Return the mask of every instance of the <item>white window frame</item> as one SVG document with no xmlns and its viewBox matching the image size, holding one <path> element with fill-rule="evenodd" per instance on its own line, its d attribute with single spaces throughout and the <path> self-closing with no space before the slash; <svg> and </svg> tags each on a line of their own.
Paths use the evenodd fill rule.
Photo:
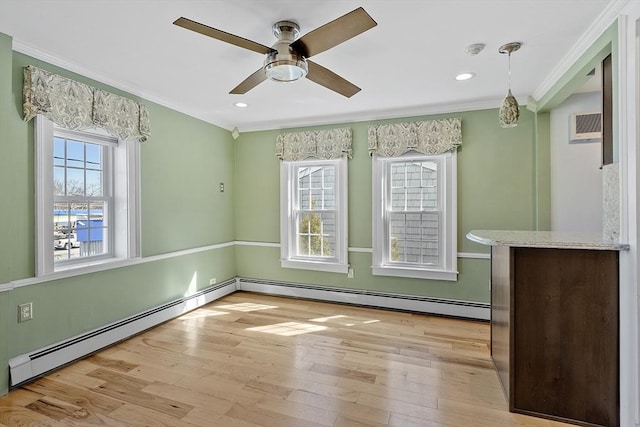
<svg viewBox="0 0 640 427">
<path fill-rule="evenodd" d="M 413 152 L 397 157 L 373 156 L 373 219 L 372 223 L 373 259 L 372 274 L 378 276 L 388 276 L 453 281 L 457 281 L 457 178 L 456 151 L 437 155 L 427 155 Z M 388 262 L 390 252 L 387 228 L 387 212 L 389 212 L 390 200 L 389 186 L 390 178 L 388 174 L 390 164 L 395 162 L 418 161 L 429 161 L 434 159 L 440 166 L 438 172 L 438 186 L 441 216 L 440 235 L 440 252 L 441 266 L 437 267 L 424 264 L 411 265 Z"/>
<path fill-rule="evenodd" d="M 328 160 L 310 159 L 299 161 L 282 161 L 280 171 L 280 202 L 281 266 L 285 268 L 303 269 L 347 274 L 349 267 L 347 241 L 348 237 L 347 222 L 348 215 L 347 208 L 347 159 L 343 158 Z M 298 198 L 298 182 L 297 171 L 298 167 L 307 167 L 316 165 L 320 166 L 335 165 L 336 226 L 335 255 L 330 258 L 296 256 L 297 240 L 295 210 L 295 204 Z"/>
<path fill-rule="evenodd" d="M 113 220 L 107 238 L 111 239 L 110 252 L 96 257 L 85 257 L 54 264 L 53 250 L 53 237 L 54 233 L 52 217 L 54 203 L 53 184 L 53 143 L 56 124 L 39 114 L 35 119 L 35 129 L 34 136 L 35 142 L 36 230 L 36 276 L 40 277 L 70 270 L 74 270 L 140 257 L 140 202 L 139 197 L 140 177 L 139 172 L 140 150 L 138 141 L 115 141 L 109 161 L 112 167 L 109 179 L 112 190 L 112 201 L 110 210 Z M 59 132 L 67 136 L 77 135 L 79 140 L 114 140 L 114 138 L 98 128 L 79 132 L 60 129 Z"/>
</svg>

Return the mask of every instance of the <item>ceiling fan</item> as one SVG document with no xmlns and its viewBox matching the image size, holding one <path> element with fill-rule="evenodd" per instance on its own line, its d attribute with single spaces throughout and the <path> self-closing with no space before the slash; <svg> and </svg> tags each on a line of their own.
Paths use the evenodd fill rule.
<svg viewBox="0 0 640 427">
<path fill-rule="evenodd" d="M 338 45 L 378 25 L 364 9 L 360 7 L 298 38 L 299 28 L 297 23 L 290 20 L 280 21 L 273 24 L 273 33 L 278 40 L 271 47 L 222 31 L 183 17 L 177 19 L 174 24 L 192 31 L 250 50 L 266 55 L 263 66 L 231 90 L 230 94 L 244 94 L 267 79 L 282 82 L 294 81 L 305 77 L 314 82 L 347 97 L 351 97 L 358 92 L 360 88 L 326 68 L 307 59 Z"/>
</svg>

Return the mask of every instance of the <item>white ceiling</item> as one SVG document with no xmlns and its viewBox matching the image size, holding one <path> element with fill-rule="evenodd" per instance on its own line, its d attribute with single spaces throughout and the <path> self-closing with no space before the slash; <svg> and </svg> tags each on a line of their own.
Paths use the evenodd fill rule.
<svg viewBox="0 0 640 427">
<path fill-rule="evenodd" d="M 0 0 L 0 31 L 13 37 L 14 49 L 37 57 L 225 128 L 245 131 L 385 118 L 497 106 L 507 90 L 507 57 L 498 53 L 499 46 L 510 41 L 522 41 L 523 48 L 512 55 L 512 91 L 522 104 L 540 86 L 612 0 L 326 0 L 322 1 L 286 0 Z M 229 95 L 229 91 L 262 65 L 262 55 L 171 25 L 175 19 L 182 16 L 269 46 L 275 42 L 271 27 L 276 20 L 293 19 L 299 23 L 302 35 L 360 6 L 372 16 L 378 26 L 330 50 L 313 57 L 314 61 L 361 87 L 362 91 L 348 99 L 308 80 L 286 83 L 264 82 L 245 95 Z M 465 55 L 465 47 L 472 43 L 485 43 L 487 48 L 477 56 Z M 453 77 L 463 71 L 476 72 L 476 78 L 459 83 Z M 249 108 L 239 109 L 233 105 L 238 101 L 248 102 Z"/>
</svg>

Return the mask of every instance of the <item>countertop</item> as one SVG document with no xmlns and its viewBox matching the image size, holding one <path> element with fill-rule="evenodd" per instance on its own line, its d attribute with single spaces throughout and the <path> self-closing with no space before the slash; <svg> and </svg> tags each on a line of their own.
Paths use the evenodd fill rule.
<svg viewBox="0 0 640 427">
<path fill-rule="evenodd" d="M 465 236 L 470 240 L 481 244 L 495 246 L 528 247 L 546 248 L 569 249 L 612 250 L 629 250 L 629 245 L 613 241 L 605 240 L 601 233 L 565 232 L 543 231 L 520 231 L 498 230 L 472 230 Z"/>
</svg>

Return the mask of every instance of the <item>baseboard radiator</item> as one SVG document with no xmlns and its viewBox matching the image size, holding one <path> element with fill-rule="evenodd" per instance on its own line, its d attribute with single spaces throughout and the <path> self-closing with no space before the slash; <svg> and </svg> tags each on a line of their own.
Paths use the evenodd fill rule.
<svg viewBox="0 0 640 427">
<path fill-rule="evenodd" d="M 93 353 L 103 348 L 126 339 L 148 329 L 236 291 L 236 279 L 231 279 L 207 288 L 194 294 L 96 329 L 30 353 L 17 356 L 9 360 L 11 387 L 15 387 L 71 362 Z"/>
<path fill-rule="evenodd" d="M 276 295 L 312 299 L 357 305 L 400 310 L 481 320 L 490 320 L 490 304 L 466 301 L 436 298 L 399 294 L 323 286 L 292 283 L 244 278 L 238 278 L 238 290 L 241 290 Z"/>
<path fill-rule="evenodd" d="M 10 386 L 14 388 L 56 369 L 108 346 L 124 340 L 178 316 L 239 290 L 276 295 L 357 305 L 392 309 L 473 319 L 488 320 L 490 313 L 490 304 L 380 292 L 245 278 L 235 278 L 207 288 L 195 294 L 168 303 L 152 309 L 26 354 L 19 355 L 9 360 L 10 376 Z"/>
</svg>

